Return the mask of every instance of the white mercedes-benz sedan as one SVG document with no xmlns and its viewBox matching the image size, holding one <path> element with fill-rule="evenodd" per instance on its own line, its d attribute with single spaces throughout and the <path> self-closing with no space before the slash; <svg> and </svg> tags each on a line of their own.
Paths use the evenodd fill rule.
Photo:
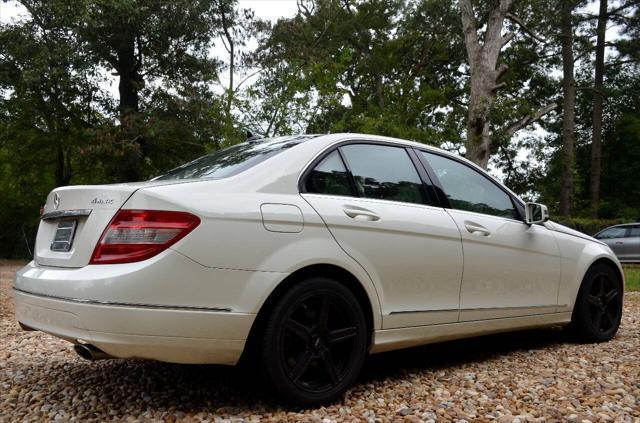
<svg viewBox="0 0 640 423">
<path fill-rule="evenodd" d="M 606 244 L 549 220 L 546 206 L 525 202 L 478 167 L 456 155 L 418 143 L 371 135 L 336 134 L 295 136 L 253 140 L 206 155 L 145 183 L 59 187 L 48 195 L 37 237 L 34 260 L 17 273 L 14 290 L 17 320 L 25 330 L 40 330 L 72 342 L 77 353 L 86 358 L 138 358 L 180 363 L 213 363 L 235 365 L 242 358 L 257 364 L 273 391 L 287 401 L 308 405 L 333 400 L 355 381 L 367 354 L 457 338 L 535 327 L 568 326 L 586 342 L 609 341 L 615 334 L 621 320 L 624 280 L 618 260 Z"/>
</svg>

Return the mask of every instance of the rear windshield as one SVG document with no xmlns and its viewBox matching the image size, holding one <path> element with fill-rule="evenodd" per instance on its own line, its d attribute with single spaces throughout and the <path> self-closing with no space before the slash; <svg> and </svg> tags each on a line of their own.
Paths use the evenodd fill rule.
<svg viewBox="0 0 640 423">
<path fill-rule="evenodd" d="M 164 174 L 153 179 L 154 181 L 159 180 L 198 179 L 207 178 L 222 178 L 231 176 L 244 171 L 267 159 L 312 137 L 305 135 L 298 136 L 281 137 L 249 141 L 208 154 L 171 170 Z"/>
</svg>

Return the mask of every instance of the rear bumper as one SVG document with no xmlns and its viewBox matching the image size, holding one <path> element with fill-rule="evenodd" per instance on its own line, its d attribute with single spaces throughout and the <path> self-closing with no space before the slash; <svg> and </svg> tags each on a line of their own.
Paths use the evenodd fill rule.
<svg viewBox="0 0 640 423">
<path fill-rule="evenodd" d="M 89 343 L 117 358 L 141 358 L 180 363 L 236 364 L 243 350 L 247 336 L 256 314 L 219 311 L 184 309 L 173 309 L 166 307 L 143 307 L 103 304 L 81 300 L 59 299 L 14 289 L 15 311 L 16 319 L 22 324 L 75 343 L 80 342 Z"/>
<path fill-rule="evenodd" d="M 168 362 L 234 364 L 240 356 L 252 324 L 264 301 L 274 288 L 286 275 L 278 272 L 263 272 L 205 267 L 172 250 L 167 250 L 152 258 L 138 263 L 106 265 L 90 265 L 80 268 L 44 267 L 31 262 L 17 273 L 14 289 L 14 294 L 17 320 L 26 326 L 49 333 L 72 342 L 85 341 L 116 357 L 154 359 Z"/>
</svg>

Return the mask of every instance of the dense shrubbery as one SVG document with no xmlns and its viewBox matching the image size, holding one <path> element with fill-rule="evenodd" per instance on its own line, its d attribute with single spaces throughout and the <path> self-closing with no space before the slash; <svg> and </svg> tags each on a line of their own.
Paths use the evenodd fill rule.
<svg viewBox="0 0 640 423">
<path fill-rule="evenodd" d="M 560 217 L 557 222 L 560 223 L 571 228 L 592 236 L 603 229 L 614 225 L 632 222 L 628 219 L 603 219 L 581 218 L 564 218 Z"/>
</svg>

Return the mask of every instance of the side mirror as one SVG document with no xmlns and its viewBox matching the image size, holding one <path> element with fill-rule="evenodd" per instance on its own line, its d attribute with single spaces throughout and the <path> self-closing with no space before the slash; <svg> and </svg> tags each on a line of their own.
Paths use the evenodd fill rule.
<svg viewBox="0 0 640 423">
<path fill-rule="evenodd" d="M 541 223 L 546 222 L 549 218 L 549 214 L 547 206 L 537 203 L 526 203 L 525 208 L 525 223 L 529 225 Z"/>
</svg>

